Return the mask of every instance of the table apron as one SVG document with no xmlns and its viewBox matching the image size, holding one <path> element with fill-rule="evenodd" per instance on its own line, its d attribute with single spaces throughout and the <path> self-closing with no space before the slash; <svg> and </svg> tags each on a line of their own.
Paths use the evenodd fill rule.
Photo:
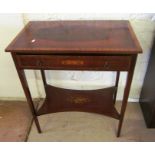
<svg viewBox="0 0 155 155">
<path fill-rule="evenodd" d="M 20 69 L 36 69 L 55 70 L 93 70 L 112 71 L 128 71 L 130 68 L 131 61 L 132 57 L 127 55 L 128 56 L 78 56 L 50 55 L 27 55 L 21 54 L 23 55 L 16 55 L 17 61 L 17 63 Z"/>
</svg>

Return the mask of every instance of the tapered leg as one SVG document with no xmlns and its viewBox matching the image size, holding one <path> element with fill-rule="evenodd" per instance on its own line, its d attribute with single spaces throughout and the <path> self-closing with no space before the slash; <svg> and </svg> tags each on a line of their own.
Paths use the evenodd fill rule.
<svg viewBox="0 0 155 155">
<path fill-rule="evenodd" d="M 41 70 L 41 73 L 44 86 L 48 85 L 47 84 L 45 75 L 45 71 L 43 70 Z"/>
<path fill-rule="evenodd" d="M 47 84 L 46 80 L 45 71 L 43 70 L 41 70 L 41 74 L 43 82 L 46 95 L 47 97 L 47 87 L 46 89 Z"/>
<path fill-rule="evenodd" d="M 116 90 L 114 96 L 114 105 L 116 102 L 116 98 L 118 87 L 119 80 L 120 74 L 119 70 L 118 72 L 117 70 L 116 76 L 116 80 L 115 84 Z"/>
<path fill-rule="evenodd" d="M 118 137 L 119 137 L 121 132 L 122 125 L 125 112 L 128 100 L 129 93 L 130 89 L 133 76 L 135 66 L 137 55 L 133 56 L 132 57 L 131 66 L 127 76 L 126 86 L 125 87 L 123 99 L 122 104 L 119 123 L 118 127 L 117 136 Z"/>
<path fill-rule="evenodd" d="M 41 133 L 41 129 L 39 123 L 35 109 L 32 99 L 30 91 L 28 85 L 25 74 L 24 70 L 19 68 L 16 62 L 16 55 L 14 54 L 12 54 L 13 59 L 18 73 L 19 78 L 21 82 L 25 95 L 27 99 L 27 101 L 29 105 L 30 109 L 34 119 L 38 132 Z"/>
</svg>

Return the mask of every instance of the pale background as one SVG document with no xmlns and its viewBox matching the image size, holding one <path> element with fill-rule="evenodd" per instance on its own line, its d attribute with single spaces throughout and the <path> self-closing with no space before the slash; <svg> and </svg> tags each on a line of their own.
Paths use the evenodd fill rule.
<svg viewBox="0 0 155 155">
<path fill-rule="evenodd" d="M 143 54 L 139 55 L 136 65 L 135 72 L 129 98 L 130 101 L 138 101 L 140 92 L 142 85 L 148 62 L 152 40 L 155 28 L 155 14 L 109 14 L 97 14 L 93 13 L 89 14 L 54 14 L 0 14 L 0 99 L 24 99 L 24 94 L 16 71 L 10 54 L 3 51 L 10 42 L 18 33 L 25 25 L 28 21 L 33 20 L 85 20 L 89 19 L 90 20 L 125 19 L 130 20 L 131 23 L 143 50 Z M 72 71 L 47 71 L 46 74 L 48 83 L 52 84 L 56 86 L 74 89 L 95 89 L 109 86 L 109 85 L 113 84 L 115 77 L 115 73 L 109 72 L 94 72 L 78 71 L 80 72 Z M 38 71 L 26 71 L 31 92 L 34 98 L 43 97 L 44 93 L 40 75 Z M 121 99 L 126 77 L 126 73 L 121 73 L 121 76 L 119 84 L 119 89 L 117 99 Z"/>
</svg>

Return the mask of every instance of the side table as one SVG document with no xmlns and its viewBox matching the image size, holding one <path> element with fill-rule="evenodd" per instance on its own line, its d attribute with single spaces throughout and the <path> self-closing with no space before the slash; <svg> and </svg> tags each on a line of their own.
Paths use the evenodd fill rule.
<svg viewBox="0 0 155 155">
<path fill-rule="evenodd" d="M 6 52 L 11 52 L 21 83 L 39 133 L 41 133 L 41 129 L 37 117 L 43 114 L 66 111 L 80 111 L 97 113 L 112 117 L 119 120 L 117 135 L 119 138 L 127 103 L 134 70 L 138 53 L 142 53 L 142 50 L 138 42 L 130 24 L 129 21 L 104 21 L 99 21 L 30 21 L 9 45 L 6 49 Z M 113 71 L 117 73 L 115 85 L 109 88 L 94 90 L 74 90 L 58 88 L 50 85 L 46 82 L 45 70 L 78 70 L 101 71 Z M 43 104 L 39 110 L 35 109 L 24 72 L 24 69 L 29 69 L 40 70 L 42 77 L 46 94 L 46 97 Z M 121 71 L 126 71 L 128 74 L 120 113 L 117 112 L 115 105 L 119 76 Z"/>
</svg>

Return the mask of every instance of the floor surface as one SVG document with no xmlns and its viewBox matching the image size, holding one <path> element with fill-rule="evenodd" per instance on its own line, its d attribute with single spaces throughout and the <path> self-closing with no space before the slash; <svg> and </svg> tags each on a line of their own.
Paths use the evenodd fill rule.
<svg viewBox="0 0 155 155">
<path fill-rule="evenodd" d="M 28 105 L 26 102 L 22 101 L 0 101 L 0 142 L 16 142 L 25 141 L 27 138 L 29 131 L 31 125 L 32 119 L 29 109 Z"/>
<path fill-rule="evenodd" d="M 37 142 L 42 141 L 40 142 L 53 141 L 67 141 L 76 142 L 83 141 L 81 142 L 90 141 L 138 141 L 155 141 L 155 129 L 148 129 L 145 124 L 139 104 L 135 103 L 128 103 L 123 125 L 122 130 L 121 137 L 117 139 L 116 135 L 118 120 L 113 119 L 102 115 L 89 113 L 79 112 L 67 112 L 57 113 L 45 115 L 39 117 L 39 121 L 43 132 L 42 134 L 38 134 L 34 123 L 33 124 L 31 130 L 30 129 L 31 123 L 32 118 L 30 113 L 29 108 L 26 102 L 18 101 L 0 101 L 0 142 L 13 141 L 28 141 Z M 121 104 L 117 102 L 117 109 L 119 110 Z M 30 130 L 30 134 L 29 135 L 29 130 Z"/>
<path fill-rule="evenodd" d="M 122 129 L 121 137 L 119 138 L 116 137 L 117 126 L 119 121 L 102 115 L 89 113 L 79 112 L 67 112 L 57 113 L 45 115 L 40 116 L 39 119 L 40 123 L 43 133 L 39 134 L 38 135 L 34 122 L 28 138 L 28 141 L 39 141 L 43 142 L 48 141 L 64 141 L 62 142 L 69 141 L 74 142 L 85 141 L 89 142 L 90 141 L 97 141 L 95 142 L 102 141 L 155 141 L 155 129 L 147 129 L 145 125 L 145 124 L 139 104 L 135 103 L 129 103 L 127 107 L 126 113 Z M 117 109 L 119 109 L 121 104 L 117 102 Z"/>
</svg>

